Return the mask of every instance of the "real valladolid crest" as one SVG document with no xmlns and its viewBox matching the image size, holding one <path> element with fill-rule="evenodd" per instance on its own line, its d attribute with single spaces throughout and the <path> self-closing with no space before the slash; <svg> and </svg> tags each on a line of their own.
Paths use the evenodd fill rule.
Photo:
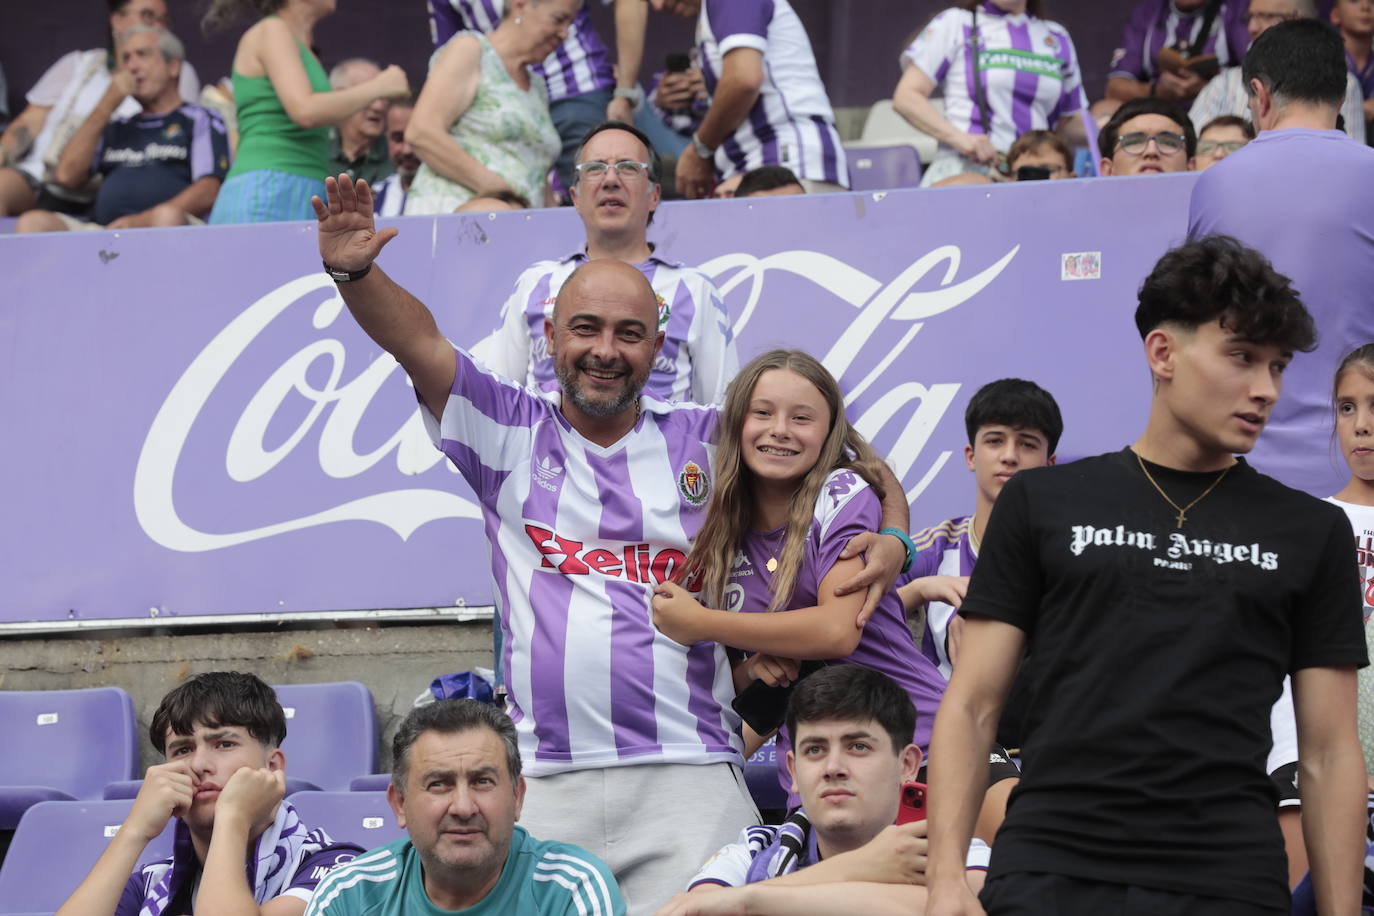
<svg viewBox="0 0 1374 916">
<path fill-rule="evenodd" d="M 404 541 L 426 523 L 451 518 L 479 520 L 478 507 L 447 479 L 414 479 L 442 463 L 442 455 L 430 445 L 418 407 L 397 420 L 395 433 L 366 455 L 354 451 L 355 431 L 371 402 L 399 369 L 390 355 L 380 354 L 349 379 L 346 344 L 330 333 L 349 320 L 328 276 L 313 272 L 272 289 L 237 315 L 196 354 L 164 399 L 145 436 L 134 479 L 134 507 L 141 529 L 155 542 L 172 550 L 192 552 L 214 550 L 337 522 L 370 521 L 385 526 Z M 780 325 L 795 317 L 771 312 L 786 305 L 765 297 L 769 274 L 788 273 L 814 284 L 818 292 L 807 305 L 814 311 L 828 294 L 854 314 L 821 359 L 845 383 L 851 419 L 866 438 L 892 438 L 888 457 L 912 500 L 930 485 L 954 453 L 944 449 L 917 466 L 929 437 L 960 391 L 960 383 L 900 380 L 915 362 L 907 350 L 928 321 L 969 301 L 1004 272 L 1021 248 L 1016 245 L 992 263 L 964 272 L 960 248 L 946 244 L 923 254 L 890 280 L 876 279 L 855 266 L 817 251 L 792 250 L 761 257 L 743 253 L 721 255 L 700 266 L 716 282 L 735 320 L 735 335 L 743 335 L 758 311 L 761 321 Z M 192 435 L 221 441 L 229 486 L 244 488 L 263 481 L 297 448 L 315 446 L 320 474 L 339 480 L 351 479 L 386 461 L 393 461 L 399 479 L 393 488 L 376 490 L 290 518 L 275 517 L 271 498 L 262 499 L 261 525 L 223 532 L 210 520 L 188 520 L 177 510 L 173 483 Z M 291 309 L 310 309 L 317 336 L 265 374 L 259 386 L 245 397 L 233 428 L 210 428 L 196 421 L 225 378 L 260 336 L 270 334 L 274 322 Z M 291 401 L 294 416 L 307 401 L 304 419 L 277 446 L 266 445 L 269 424 Z M 904 330 L 886 351 L 892 321 Z M 327 366 L 323 385 L 319 381 L 319 364 Z M 251 488 L 241 498 L 253 500 Z"/>
</svg>

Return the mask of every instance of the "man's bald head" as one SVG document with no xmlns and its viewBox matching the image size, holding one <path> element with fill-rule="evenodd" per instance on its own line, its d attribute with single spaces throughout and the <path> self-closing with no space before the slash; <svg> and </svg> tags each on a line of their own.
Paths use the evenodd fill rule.
<svg viewBox="0 0 1374 916">
<path fill-rule="evenodd" d="M 617 259 L 597 259 L 588 261 L 577 267 L 564 283 L 556 299 L 554 310 L 554 322 L 559 323 L 560 317 L 568 308 L 577 309 L 584 303 L 595 302 L 613 303 L 644 309 L 643 318 L 648 328 L 657 330 L 658 303 L 656 294 L 644 274 L 635 267 Z"/>
</svg>

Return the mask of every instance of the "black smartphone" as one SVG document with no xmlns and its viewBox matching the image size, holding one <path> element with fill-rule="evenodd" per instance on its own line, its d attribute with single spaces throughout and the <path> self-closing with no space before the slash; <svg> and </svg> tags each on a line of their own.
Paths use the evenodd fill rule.
<svg viewBox="0 0 1374 916">
<path fill-rule="evenodd" d="M 691 68 L 691 61 L 690 56 L 686 53 L 668 53 L 665 59 L 665 68 L 668 73 L 676 73 L 683 72 Z"/>
</svg>

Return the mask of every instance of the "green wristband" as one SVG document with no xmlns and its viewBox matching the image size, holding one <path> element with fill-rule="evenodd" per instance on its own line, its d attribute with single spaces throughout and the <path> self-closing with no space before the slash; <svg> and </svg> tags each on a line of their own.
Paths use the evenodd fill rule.
<svg viewBox="0 0 1374 916">
<path fill-rule="evenodd" d="M 914 562 L 917 551 L 915 546 L 908 534 L 894 527 L 887 527 L 878 531 L 877 534 L 895 536 L 901 540 L 906 550 L 906 561 L 901 570 L 901 574 L 909 571 Z"/>
</svg>

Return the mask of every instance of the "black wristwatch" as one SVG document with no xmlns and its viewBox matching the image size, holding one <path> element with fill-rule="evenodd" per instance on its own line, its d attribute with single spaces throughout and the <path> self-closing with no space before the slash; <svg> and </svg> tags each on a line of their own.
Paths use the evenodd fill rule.
<svg viewBox="0 0 1374 916">
<path fill-rule="evenodd" d="M 322 261 L 324 270 L 334 282 L 339 283 L 355 281 L 367 275 L 371 268 L 372 264 L 370 263 L 361 270 L 352 272 L 346 271 L 332 266 L 327 263 Z"/>
</svg>

